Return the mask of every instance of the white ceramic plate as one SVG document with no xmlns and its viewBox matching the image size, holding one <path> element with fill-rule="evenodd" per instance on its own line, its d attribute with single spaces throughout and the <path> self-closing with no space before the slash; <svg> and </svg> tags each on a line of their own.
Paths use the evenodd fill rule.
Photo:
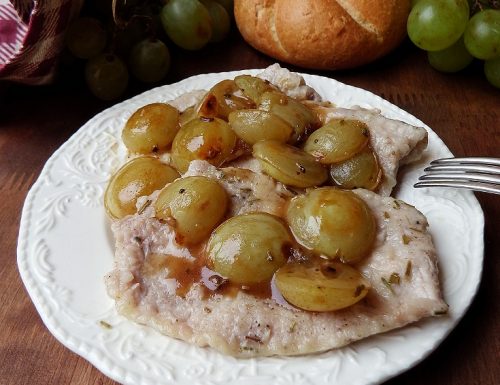
<svg viewBox="0 0 500 385">
<path fill-rule="evenodd" d="M 123 160 L 125 153 L 119 139 L 121 129 L 132 112 L 146 103 L 170 100 L 190 90 L 207 89 L 221 79 L 232 78 L 242 72 L 231 72 L 192 77 L 176 84 L 157 88 L 119 104 L 95 116 L 62 146 L 47 162 L 38 180 L 29 192 L 23 209 L 18 245 L 18 267 L 29 294 L 48 329 L 61 343 L 88 360 L 105 374 L 124 384 L 241 384 L 337 384 L 362 385 L 379 383 L 411 367 L 427 356 L 447 335 L 466 311 L 476 292 L 481 276 L 483 257 L 483 213 L 473 194 L 467 191 L 443 189 L 414 189 L 412 185 L 429 159 L 452 155 L 448 149 L 429 127 L 429 146 L 423 161 L 406 169 L 397 192 L 397 197 L 414 205 L 427 216 L 440 259 L 440 266 L 445 297 L 450 306 L 449 316 L 426 320 L 410 326 L 361 341 L 344 348 L 321 354 L 289 358 L 236 359 L 224 356 L 210 349 L 197 347 L 163 336 L 148 328 L 137 325 L 116 314 L 113 303 L 106 295 L 103 277 L 112 268 L 113 244 L 102 203 L 103 190 L 110 175 Z M 312 86 L 325 98 L 345 108 L 354 105 L 380 109 L 384 115 L 416 125 L 425 126 L 421 121 L 373 94 L 323 77 L 303 75 L 307 83 Z M 244 72 L 255 74 L 258 70 Z"/>
</svg>

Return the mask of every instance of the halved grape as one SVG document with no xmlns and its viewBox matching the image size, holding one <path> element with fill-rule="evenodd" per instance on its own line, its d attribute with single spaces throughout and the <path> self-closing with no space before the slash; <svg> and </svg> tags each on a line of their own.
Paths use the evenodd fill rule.
<svg viewBox="0 0 500 385">
<path fill-rule="evenodd" d="M 330 187 L 324 187 L 308 191 L 304 194 L 294 197 L 290 202 L 286 216 L 291 229 L 297 240 L 307 247 L 330 258 L 339 258 L 344 262 L 355 262 L 366 256 L 373 246 L 376 233 L 375 220 L 367 204 L 352 192 Z"/>
<path fill-rule="evenodd" d="M 227 120 L 229 113 L 236 110 L 252 108 L 256 105 L 249 99 L 243 95 L 236 84 L 233 80 L 223 80 L 214 85 L 206 94 L 197 107 L 197 112 L 199 116 L 207 118 L 213 118 L 217 117 L 222 119 Z"/>
<path fill-rule="evenodd" d="M 66 44 L 71 53 L 75 56 L 82 59 L 90 59 L 103 51 L 106 46 L 107 40 L 107 34 L 105 28 L 99 20 L 89 17 L 82 17 L 75 20 L 70 26 L 66 34 Z"/>
<path fill-rule="evenodd" d="M 237 137 L 230 127 L 228 123 L 218 118 L 213 119 L 199 118 L 190 121 L 185 124 L 177 134 L 172 144 L 172 161 L 177 170 L 183 173 L 187 171 L 190 162 L 195 159 L 204 160 L 217 167 L 220 166 L 234 155 L 234 151 L 237 141 Z"/>
<path fill-rule="evenodd" d="M 332 164 L 330 167 L 330 174 L 334 182 L 339 186 L 345 189 L 363 188 L 374 191 L 380 183 L 382 176 L 382 171 L 379 165 L 376 155 L 371 149 L 367 149 L 351 158 L 339 163 Z"/>
<path fill-rule="evenodd" d="M 163 7 L 160 14 L 162 25 L 170 39 L 177 45 L 188 50 L 196 50 L 201 48 L 208 43 L 212 35 L 211 17 L 207 9 L 197 0 L 169 0 Z"/>
<path fill-rule="evenodd" d="M 353 305 L 365 297 L 369 289 L 369 283 L 359 272 L 350 266 L 342 263 L 331 261 L 315 262 L 317 263 L 287 263 L 276 272 L 275 279 L 276 285 L 285 299 L 294 306 L 305 310 L 322 312 L 339 310 Z"/>
<path fill-rule="evenodd" d="M 115 219 L 118 219 L 128 215 L 136 213 L 136 202 L 138 197 L 148 195 L 157 190 L 161 189 L 168 183 L 179 177 L 179 173 L 176 170 L 153 157 L 140 157 L 134 159 L 127 163 L 114 174 L 110 180 L 104 195 L 104 206 L 109 216 Z"/>
<path fill-rule="evenodd" d="M 369 141 L 369 131 L 366 124 L 357 120 L 334 119 L 311 134 L 304 145 L 304 150 L 317 158 L 320 163 L 327 164 L 343 161 L 352 157 L 358 153 L 368 145 Z"/>
<path fill-rule="evenodd" d="M 134 46 L 131 52 L 129 61 L 131 71 L 137 79 L 143 82 L 148 83 L 156 82 L 164 78 L 168 71 L 170 66 L 170 54 L 168 48 L 161 40 L 148 38 L 141 41 Z"/>
<path fill-rule="evenodd" d="M 492 9 L 486 9 L 475 14 L 468 22 L 464 35 L 464 42 L 467 49 L 471 55 L 477 58 L 485 60 L 492 59 L 500 56 L 500 10 Z"/>
<path fill-rule="evenodd" d="M 280 182 L 284 184 L 296 187 L 303 188 L 321 185 L 328 178 L 326 169 L 311 155 L 295 147 L 272 140 L 268 140 L 256 142 L 253 146 L 253 156 L 258 159 L 261 166 L 264 172 Z"/>
<path fill-rule="evenodd" d="M 457 72 L 467 67 L 473 60 L 473 58 L 466 48 L 462 37 L 457 42 L 444 50 L 428 52 L 428 60 L 431 66 L 437 70 L 442 72 L 446 72 L 450 73 Z"/>
<path fill-rule="evenodd" d="M 91 59 L 86 63 L 85 72 L 86 83 L 94 95 L 103 100 L 114 100 L 121 96 L 127 88 L 129 76 L 127 68 L 121 59 L 116 55 L 108 53 L 98 55 Z"/>
<path fill-rule="evenodd" d="M 270 280 L 276 270 L 286 262 L 288 257 L 287 251 L 291 245 L 292 239 L 287 227 L 278 217 L 265 213 L 248 213 L 230 218 L 221 224 L 213 233 L 207 245 L 207 251 L 210 265 L 214 270 L 234 283 L 243 284 L 252 284 Z"/>
<path fill-rule="evenodd" d="M 171 183 L 161 191 L 155 204 L 156 217 L 167 221 L 176 229 L 176 239 L 178 243 L 185 244 L 193 244 L 201 242 L 208 237 L 213 229 L 221 222 L 225 215 L 228 204 L 228 199 L 227 194 L 223 187 L 215 180 L 201 176 L 191 176 L 193 177 L 180 178 Z"/>
<path fill-rule="evenodd" d="M 127 121 L 122 133 L 122 139 L 129 152 L 145 154 L 161 152 L 167 149 L 171 144 L 175 136 L 179 129 L 179 111 L 175 108 L 165 103 L 152 103 L 138 109 Z"/>
<path fill-rule="evenodd" d="M 291 137 L 293 130 L 289 124 L 277 116 L 269 112 L 260 110 L 249 109 L 247 110 L 240 110 L 231 112 L 228 117 L 229 123 L 231 127 L 239 137 L 247 143 L 252 145 L 261 140 L 275 140 L 279 142 L 287 142 Z"/>
<path fill-rule="evenodd" d="M 317 121 L 316 116 L 307 106 L 292 98 L 278 91 L 267 91 L 262 94 L 260 98 L 260 103 L 258 108 L 273 113 L 281 118 L 293 127 L 294 131 L 291 142 L 295 143 L 304 139 L 310 131 L 317 127 L 319 122 Z"/>
<path fill-rule="evenodd" d="M 469 6 L 467 0 L 419 0 L 411 10 L 407 23 L 408 34 L 413 43 L 422 49 L 429 51 L 435 51 L 444 49 L 448 47 L 458 40 L 465 30 L 469 17 Z"/>
<path fill-rule="evenodd" d="M 240 75 L 235 77 L 234 81 L 239 88 L 240 88 L 244 95 L 251 99 L 254 103 L 258 104 L 260 102 L 260 98 L 262 94 L 268 91 L 272 91 L 277 89 L 270 83 L 260 78 L 249 75 Z"/>
</svg>

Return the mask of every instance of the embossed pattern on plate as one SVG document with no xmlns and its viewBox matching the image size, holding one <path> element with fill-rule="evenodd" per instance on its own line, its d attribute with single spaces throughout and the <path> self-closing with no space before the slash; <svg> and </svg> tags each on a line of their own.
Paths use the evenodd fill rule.
<svg viewBox="0 0 500 385">
<path fill-rule="evenodd" d="M 199 348 L 161 335 L 151 329 L 137 325 L 116 314 L 113 303 L 106 295 L 103 277 L 112 268 L 113 242 L 102 204 L 102 198 L 107 179 L 125 159 L 124 147 L 120 143 L 121 129 L 128 117 L 139 107 L 147 103 L 171 100 L 188 91 L 208 88 L 219 80 L 245 73 L 257 74 L 259 69 L 196 76 L 174 84 L 153 89 L 106 110 L 94 117 L 72 136 L 47 162 L 39 178 L 28 194 L 23 210 L 18 243 L 18 266 L 23 281 L 41 317 L 49 330 L 63 344 L 89 361 L 105 374 L 124 384 L 144 385 L 179 384 L 280 384 L 336 384 L 363 385 L 379 383 L 411 367 L 427 356 L 448 334 L 467 310 L 477 290 L 482 271 L 484 217 L 478 202 L 471 192 L 463 190 L 439 189 L 416 189 L 412 187 L 425 165 L 432 159 L 451 156 L 449 150 L 434 132 L 413 116 L 373 94 L 326 78 L 303 74 L 305 80 L 325 98 L 342 107 L 358 106 L 379 109 L 386 116 L 426 127 L 429 133 L 429 146 L 422 160 L 404 169 L 396 196 L 415 206 L 428 217 L 431 232 L 439 254 L 442 281 L 445 297 L 450 306 L 449 316 L 425 320 L 410 326 L 363 340 L 341 349 L 311 356 L 246 359 L 242 360 L 224 356 L 210 349 Z"/>
</svg>

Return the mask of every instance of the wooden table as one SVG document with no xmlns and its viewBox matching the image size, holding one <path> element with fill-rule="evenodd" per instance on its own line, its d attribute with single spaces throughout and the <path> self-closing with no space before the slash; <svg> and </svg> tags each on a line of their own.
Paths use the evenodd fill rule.
<svg viewBox="0 0 500 385">
<path fill-rule="evenodd" d="M 38 176 L 45 162 L 56 149 L 88 119 L 111 104 L 94 99 L 84 85 L 81 67 L 77 64 L 62 73 L 60 79 L 52 86 L 33 88 L 11 85 L 0 89 L 0 257 L 0 384 L 10 385 L 75 384 L 115 384 L 86 361 L 64 347 L 47 331 L 26 292 L 18 274 L 16 262 L 16 246 L 21 209 L 27 192 Z M 360 69 L 335 72 L 315 72 L 321 75 L 372 91 L 419 118 L 435 130 L 456 156 L 500 156 L 500 92 L 487 84 L 483 77 L 480 62 L 458 75 L 447 75 L 435 72 L 426 62 L 425 55 L 406 41 L 401 47 L 384 59 Z M 500 196 L 476 194 L 485 213 L 485 269 L 480 289 L 469 311 L 448 338 L 424 362 L 386 383 L 392 385 L 469 385 L 473 384 L 492 385 L 500 383 L 500 314 L 498 305 L 500 298 L 498 280 L 500 276 Z M 222 45 L 196 53 L 173 52 L 174 60 L 166 84 L 200 73 L 265 67 L 274 61 L 249 48 L 236 33 Z M 125 98 L 145 89 L 133 84 Z"/>
</svg>

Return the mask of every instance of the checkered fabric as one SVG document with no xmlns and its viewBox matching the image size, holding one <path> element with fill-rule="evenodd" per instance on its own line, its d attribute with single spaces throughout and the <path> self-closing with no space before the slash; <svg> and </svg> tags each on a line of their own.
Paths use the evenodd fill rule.
<svg viewBox="0 0 500 385">
<path fill-rule="evenodd" d="M 79 12 L 84 0 L 0 0 L 0 80 L 9 80 L 32 85 L 45 84 L 50 82 L 54 76 L 58 57 L 64 45 L 64 34 L 69 23 Z"/>
</svg>

